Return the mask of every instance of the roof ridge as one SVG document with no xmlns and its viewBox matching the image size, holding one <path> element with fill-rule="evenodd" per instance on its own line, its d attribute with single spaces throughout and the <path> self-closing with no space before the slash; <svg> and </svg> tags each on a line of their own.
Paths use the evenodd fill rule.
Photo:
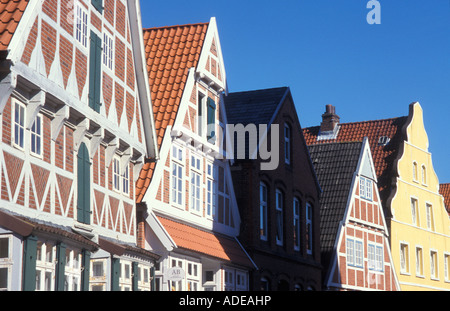
<svg viewBox="0 0 450 311">
<path fill-rule="evenodd" d="M 340 144 L 352 144 L 363 143 L 363 141 L 361 140 L 354 140 L 352 141 L 336 141 L 330 142 L 318 143 L 307 145 L 310 146 L 321 146 L 325 145 Z"/>
<path fill-rule="evenodd" d="M 166 29 L 182 27 L 189 27 L 196 26 L 209 25 L 210 22 L 200 22 L 198 23 L 193 23 L 178 25 L 171 25 L 156 27 L 143 28 L 144 31 L 150 31 L 155 30 Z"/>
<path fill-rule="evenodd" d="M 238 94 L 247 93 L 256 92 L 272 90 L 281 89 L 287 89 L 290 87 L 286 86 L 281 86 L 279 87 L 272 87 L 260 89 L 257 89 L 244 91 L 228 92 L 228 94 Z"/>
<path fill-rule="evenodd" d="M 338 125 L 342 125 L 357 124 L 373 122 L 381 122 L 386 121 L 395 120 L 403 118 L 407 118 L 409 116 L 401 116 L 399 117 L 395 117 L 380 119 L 370 120 L 360 121 L 348 122 L 338 123 Z M 315 125 L 315 126 L 305 127 L 302 129 L 316 128 L 321 126 L 319 125 Z"/>
</svg>

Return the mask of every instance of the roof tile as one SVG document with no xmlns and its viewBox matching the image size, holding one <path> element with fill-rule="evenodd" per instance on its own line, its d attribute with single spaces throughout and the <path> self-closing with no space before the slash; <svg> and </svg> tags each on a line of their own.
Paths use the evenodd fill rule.
<svg viewBox="0 0 450 311">
<path fill-rule="evenodd" d="M 29 0 L 0 0 L 0 50 L 6 50 L 10 43 L 12 37 L 19 23 L 28 4 Z"/>
<path fill-rule="evenodd" d="M 444 204 L 449 215 L 450 215 L 450 183 L 445 183 L 447 184 L 440 184 L 439 191 L 439 192 L 444 198 Z"/>
</svg>

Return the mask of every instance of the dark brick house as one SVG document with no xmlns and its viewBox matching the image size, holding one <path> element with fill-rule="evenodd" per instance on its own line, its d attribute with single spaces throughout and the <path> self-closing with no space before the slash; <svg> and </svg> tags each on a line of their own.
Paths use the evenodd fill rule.
<svg viewBox="0 0 450 311">
<path fill-rule="evenodd" d="M 244 92 L 230 93 L 224 98 L 227 111 L 227 124 L 236 126 L 241 125 L 248 131 L 247 136 L 241 136 L 236 132 L 228 131 L 228 142 L 233 141 L 227 146 L 234 146 L 234 151 L 227 147 L 227 152 L 234 152 L 234 162 L 231 169 L 235 191 L 241 218 L 240 240 L 257 267 L 250 275 L 250 290 L 320 290 L 321 267 L 320 262 L 320 216 L 319 197 L 321 192 L 307 148 L 290 91 L 287 87 Z M 258 145 L 252 142 L 252 128 L 258 133 Z M 245 145 L 245 158 L 238 155 L 244 150 Z M 269 162 L 273 163 L 268 168 L 263 166 Z M 267 137 L 267 146 L 261 144 Z M 263 152 L 270 149 L 270 155 Z"/>
</svg>

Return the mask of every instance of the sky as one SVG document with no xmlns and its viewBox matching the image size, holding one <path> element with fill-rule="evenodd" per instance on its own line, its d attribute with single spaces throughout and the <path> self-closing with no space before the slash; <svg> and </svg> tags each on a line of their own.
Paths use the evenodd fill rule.
<svg viewBox="0 0 450 311">
<path fill-rule="evenodd" d="M 285 86 L 290 87 L 302 128 L 319 125 L 327 104 L 334 105 L 342 123 L 390 118 L 408 115 L 409 104 L 418 101 L 424 110 L 424 120 L 434 167 L 440 183 L 450 183 L 450 0 L 380 0 L 380 24 L 369 24 L 366 19 L 373 7 L 367 8 L 368 0 L 233 0 L 223 1 L 185 0 L 160 1 L 140 0 L 144 28 L 207 22 L 214 16 L 217 22 L 227 78 L 229 92 L 234 92 Z"/>
</svg>

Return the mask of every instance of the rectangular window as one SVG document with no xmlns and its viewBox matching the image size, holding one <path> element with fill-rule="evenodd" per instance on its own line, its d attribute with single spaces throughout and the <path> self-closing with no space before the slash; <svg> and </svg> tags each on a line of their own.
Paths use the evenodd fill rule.
<svg viewBox="0 0 450 311">
<path fill-rule="evenodd" d="M 150 267 L 139 264 L 138 267 L 138 287 L 139 291 L 149 291 L 151 290 L 150 273 Z"/>
<path fill-rule="evenodd" d="M 434 225 L 434 221 L 433 208 L 431 204 L 427 203 L 426 205 L 427 219 L 427 228 L 432 231 L 434 231 L 435 230 Z"/>
<path fill-rule="evenodd" d="M 417 199 L 413 198 L 411 198 L 411 209 L 412 223 L 417 226 L 419 225 L 418 209 L 418 203 Z"/>
<path fill-rule="evenodd" d="M 217 213 L 215 216 L 215 220 L 220 223 L 229 226 L 234 227 L 234 222 L 232 214 L 232 211 L 230 207 L 230 189 L 228 185 L 227 178 L 228 174 L 224 167 L 218 165 L 217 169 L 218 191 L 218 200 Z"/>
<path fill-rule="evenodd" d="M 346 246 L 347 258 L 347 264 L 352 266 L 355 265 L 354 247 L 354 240 L 350 239 L 348 239 L 346 240 L 347 244 Z"/>
<path fill-rule="evenodd" d="M 103 53 L 102 51 L 103 59 L 103 64 L 111 70 L 113 69 L 113 62 L 114 56 L 113 58 L 114 46 L 114 42 L 112 38 L 109 34 L 105 33 L 103 35 Z"/>
<path fill-rule="evenodd" d="M 360 177 L 360 181 L 359 194 L 361 198 L 372 201 L 373 197 L 373 184 L 372 180 L 368 179 L 369 178 Z"/>
<path fill-rule="evenodd" d="M 129 176 L 129 167 L 130 166 L 126 165 L 123 173 L 122 174 L 122 192 L 125 194 L 129 194 L 129 183 L 130 185 Z"/>
<path fill-rule="evenodd" d="M 120 262 L 120 275 L 119 282 L 120 290 L 123 291 L 131 291 L 132 289 L 132 275 L 131 277 L 132 271 L 131 262 L 122 260 Z"/>
<path fill-rule="evenodd" d="M 267 186 L 263 183 L 261 183 L 260 186 L 260 236 L 261 240 L 263 240 L 267 241 L 268 236 L 267 235 L 267 213 L 268 205 Z"/>
<path fill-rule="evenodd" d="M 12 260 L 10 246 L 11 248 L 11 240 L 9 236 L 0 236 L 0 291 L 5 291 L 9 289 L 10 278 L 11 276 L 10 270 L 13 264 Z"/>
<path fill-rule="evenodd" d="M 363 267 L 363 243 L 360 241 L 355 241 L 355 266 L 359 267 Z"/>
<path fill-rule="evenodd" d="M 172 156 L 172 175 L 171 182 L 172 180 L 171 191 L 172 197 L 171 202 L 178 205 L 182 205 L 183 189 L 183 175 L 184 167 L 182 163 L 183 159 L 183 150 L 176 146 L 173 146 L 172 151 L 173 151 Z"/>
<path fill-rule="evenodd" d="M 436 279 L 438 278 L 438 263 L 437 252 L 435 251 L 430 251 L 430 264 L 431 278 Z"/>
<path fill-rule="evenodd" d="M 248 278 L 246 273 L 244 272 L 236 271 L 236 291 L 247 291 L 248 289 L 248 285 L 247 287 L 248 282 Z"/>
<path fill-rule="evenodd" d="M 25 123 L 25 106 L 22 104 L 16 101 L 14 107 L 14 144 L 19 147 L 22 148 L 24 147 L 24 143 Z"/>
<path fill-rule="evenodd" d="M 188 262 L 187 265 L 187 276 L 186 274 L 187 280 L 187 290 L 190 291 L 196 291 L 200 290 L 200 278 L 201 268 L 200 264 L 191 262 Z"/>
<path fill-rule="evenodd" d="M 31 129 L 31 153 L 35 155 L 40 156 L 42 155 L 42 119 L 43 119 L 41 115 L 37 115 L 34 123 Z"/>
<path fill-rule="evenodd" d="M 202 181 L 201 174 L 201 159 L 191 154 L 191 161 L 190 165 L 191 169 L 191 180 L 190 184 L 191 192 L 190 194 L 191 198 L 191 210 L 197 213 L 201 213 L 201 179 Z"/>
<path fill-rule="evenodd" d="M 66 249 L 66 255 L 65 278 L 65 282 L 64 291 L 80 291 L 81 287 L 81 253 L 75 250 Z"/>
<path fill-rule="evenodd" d="M 207 185 L 206 194 L 207 198 L 206 199 L 206 213 L 207 217 L 212 217 L 213 212 L 215 208 L 215 185 L 213 173 L 214 172 L 214 168 L 213 164 L 209 163 L 207 165 L 207 172 L 206 170 L 207 178 Z"/>
<path fill-rule="evenodd" d="M 408 273 L 410 272 L 409 267 L 409 254 L 408 245 L 402 243 L 400 246 L 400 255 L 401 273 Z"/>
<path fill-rule="evenodd" d="M 375 270 L 376 266 L 375 257 L 375 245 L 371 244 L 368 244 L 368 268 L 371 270 Z"/>
<path fill-rule="evenodd" d="M 383 271 L 384 264 L 383 247 L 381 246 L 376 246 L 376 257 L 375 255 L 376 263 L 376 270 L 381 271 Z"/>
<path fill-rule="evenodd" d="M 313 246 L 313 209 L 312 205 L 308 202 L 306 205 L 306 228 L 307 248 L 307 254 L 312 254 Z"/>
<path fill-rule="evenodd" d="M 119 158 L 115 157 L 114 156 L 113 163 L 113 189 L 117 191 L 120 191 L 120 163 Z"/>
<path fill-rule="evenodd" d="M 363 245 L 362 241 L 352 239 L 348 238 L 347 241 L 347 245 L 346 249 L 347 255 L 347 263 L 348 265 L 357 267 L 362 268 L 363 266 L 364 257 L 363 252 Z"/>
<path fill-rule="evenodd" d="M 276 241 L 277 245 L 283 245 L 284 221 L 283 216 L 284 200 L 283 195 L 281 191 L 277 189 L 276 192 L 276 229 L 277 227 L 276 236 Z"/>
<path fill-rule="evenodd" d="M 291 160 L 291 131 L 289 125 L 285 124 L 284 130 L 285 146 L 285 162 L 286 164 L 290 164 Z"/>
<path fill-rule="evenodd" d="M 87 35 L 88 16 L 87 12 L 83 9 L 82 5 L 77 3 L 75 10 L 75 19 L 76 23 L 75 32 L 75 37 L 77 41 L 87 48 Z"/>
<path fill-rule="evenodd" d="M 300 201 L 296 198 L 294 198 L 293 205 L 293 210 L 294 216 L 293 214 L 294 224 L 294 249 L 298 251 L 299 249 L 300 251 Z"/>
<path fill-rule="evenodd" d="M 56 260 L 55 248 L 53 245 L 46 243 L 38 242 L 37 254 L 36 261 L 36 291 L 53 291 L 55 288 L 55 282 Z"/>
<path fill-rule="evenodd" d="M 444 276 L 446 282 L 450 281 L 450 254 L 444 254 Z"/>
<path fill-rule="evenodd" d="M 416 247 L 416 275 L 421 276 L 423 276 L 423 253 L 422 248 L 418 247 Z"/>
</svg>

